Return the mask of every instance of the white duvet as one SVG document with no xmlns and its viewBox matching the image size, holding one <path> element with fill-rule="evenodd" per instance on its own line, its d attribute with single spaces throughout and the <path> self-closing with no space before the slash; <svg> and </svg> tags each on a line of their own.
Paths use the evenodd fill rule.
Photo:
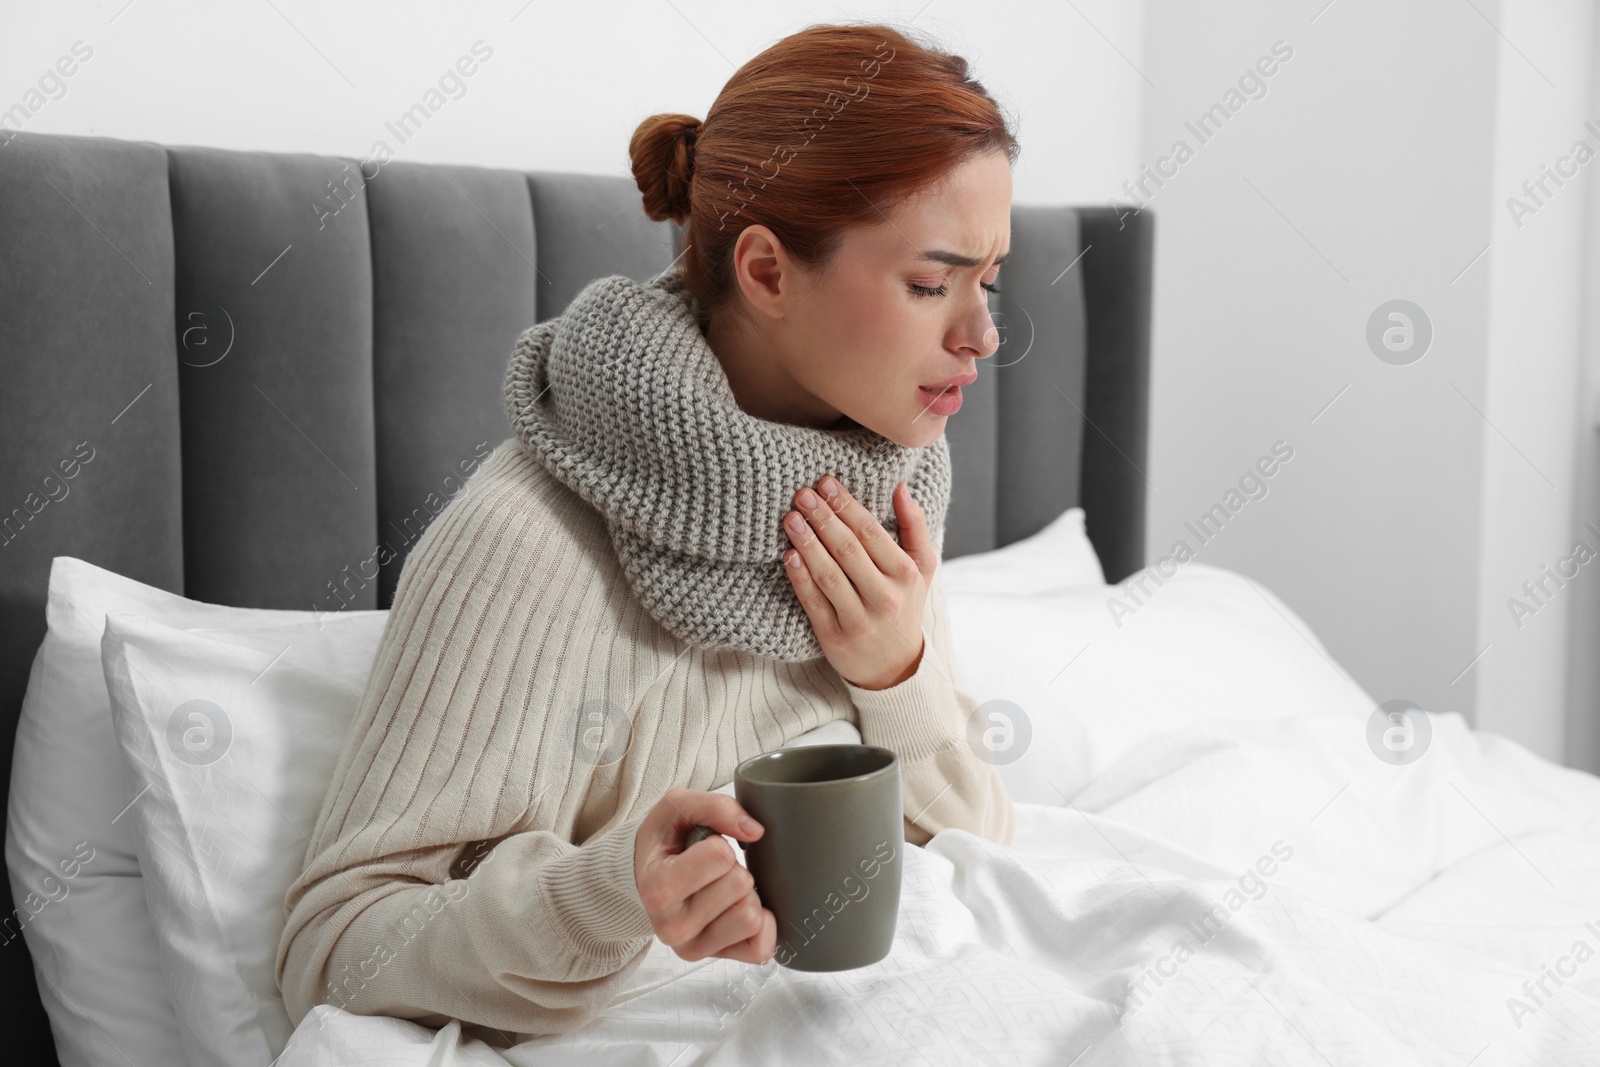
<svg viewBox="0 0 1600 1067">
<path fill-rule="evenodd" d="M 1018 802 L 1016 843 L 1002 847 L 962 831 L 943 831 L 924 848 L 906 847 L 901 910 L 892 954 L 875 966 L 834 974 L 807 974 L 716 959 L 687 964 L 656 941 L 633 992 L 580 1032 L 527 1039 L 501 1052 L 450 1025 L 436 1032 L 401 1020 L 351 1015 L 324 1004 L 303 1020 L 278 1062 L 284 1067 L 357 1063 L 450 1065 L 951 1064 L 1425 1064 L 1600 1064 L 1600 779 L 1556 766 L 1497 736 L 1472 732 L 1457 714 L 1434 714 L 1431 748 L 1415 763 L 1395 767 L 1372 756 L 1363 715 L 1320 713 L 1261 719 L 1204 719 L 1145 740 L 1057 805 Z"/>
</svg>

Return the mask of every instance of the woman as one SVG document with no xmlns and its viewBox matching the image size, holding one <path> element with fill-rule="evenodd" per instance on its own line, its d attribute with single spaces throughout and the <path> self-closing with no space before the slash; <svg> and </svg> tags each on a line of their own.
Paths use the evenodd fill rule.
<svg viewBox="0 0 1600 1067">
<path fill-rule="evenodd" d="M 944 422 L 960 398 L 939 388 L 969 381 L 999 343 L 985 301 L 1008 246 L 1014 136 L 965 63 L 883 26 L 813 26 L 772 46 L 733 75 L 705 120 L 659 114 L 640 124 L 630 148 L 649 216 L 688 223 L 681 261 L 643 285 L 617 275 L 590 283 L 562 315 L 525 331 L 509 363 L 505 402 L 514 432 L 435 521 L 407 560 L 364 698 L 322 807 L 302 875 L 290 889 L 276 975 L 296 1024 L 317 1002 L 439 1026 L 456 1017 L 480 1033 L 550 1034 L 575 1029 L 606 1008 L 658 937 L 684 959 L 772 960 L 776 922 L 720 835 L 682 847 L 694 823 L 747 842 L 763 833 L 722 786 L 739 762 L 839 719 L 901 759 L 906 840 L 919 845 L 950 826 L 1009 844 L 1012 803 L 992 766 L 966 739 L 977 706 L 955 677 L 938 570 L 951 475 Z"/>
</svg>

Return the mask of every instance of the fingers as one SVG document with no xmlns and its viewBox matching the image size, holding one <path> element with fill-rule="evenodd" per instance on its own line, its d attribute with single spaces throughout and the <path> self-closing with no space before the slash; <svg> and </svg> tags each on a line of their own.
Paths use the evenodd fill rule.
<svg viewBox="0 0 1600 1067">
<path fill-rule="evenodd" d="M 914 561 L 926 580 L 931 582 L 932 576 L 939 563 L 937 546 L 933 545 L 925 513 L 913 498 L 908 486 L 902 483 L 896 489 L 895 499 L 901 546 Z"/>
<path fill-rule="evenodd" d="M 749 818 L 735 798 L 719 793 L 676 788 L 669 790 L 641 823 L 641 834 L 647 830 L 658 838 L 650 845 L 654 857 L 638 887 L 657 937 L 688 961 L 728 951 L 729 957 L 759 963 L 770 957 L 776 929 L 772 913 L 762 907 L 750 873 L 736 862 L 731 845 L 719 836 L 708 837 L 682 850 L 683 835 L 697 823 L 745 841 L 758 839 L 765 831 L 751 818 L 754 832 L 744 827 L 743 820 Z"/>
<path fill-rule="evenodd" d="M 714 955 L 731 946 L 760 936 L 765 918 L 771 913 L 762 906 L 759 896 L 748 879 L 734 876 L 747 874 L 741 869 L 719 879 L 688 901 L 683 915 L 669 927 L 667 934 L 678 934 L 675 940 L 659 935 L 681 958 L 692 961 Z"/>
<path fill-rule="evenodd" d="M 830 474 L 819 480 L 818 489 L 833 511 L 853 534 L 872 562 L 881 573 L 892 576 L 896 574 L 905 554 L 874 514 L 858 501 Z"/>
<path fill-rule="evenodd" d="M 813 491 L 803 488 L 796 495 L 796 504 L 800 511 L 792 511 L 784 517 L 784 530 L 805 564 L 804 574 L 814 589 L 825 596 L 840 629 L 859 630 L 865 621 L 866 609 L 858 589 L 870 596 L 874 579 L 881 582 L 881 576 L 853 533 Z"/>
<path fill-rule="evenodd" d="M 797 510 L 785 516 L 785 531 L 804 565 L 791 571 L 791 578 L 802 577 L 810 581 L 795 583 L 804 605 L 806 593 L 824 596 L 840 629 L 859 629 L 869 608 L 885 609 L 891 580 L 905 580 L 915 560 L 899 547 L 876 517 L 830 475 L 818 480 L 818 494 L 805 487 L 794 495 Z"/>
<path fill-rule="evenodd" d="M 734 797 L 721 793 L 676 787 L 668 790 L 646 817 L 641 827 L 658 839 L 666 853 L 673 854 L 679 852 L 683 835 L 693 826 L 699 824 L 742 841 L 756 840 L 763 831 L 759 823 L 747 813 Z"/>
<path fill-rule="evenodd" d="M 683 850 L 683 836 L 692 825 L 704 825 L 742 841 L 759 839 L 765 831 L 732 797 L 718 793 L 677 788 L 669 790 L 640 824 L 640 834 L 649 833 L 654 840 L 646 842 L 651 858 L 642 877 L 636 875 L 640 896 L 658 938 L 685 960 L 694 961 L 714 955 L 760 964 L 771 958 L 776 940 L 776 917 L 760 903 L 751 874 L 736 862 L 732 847 L 719 836 L 708 837 Z M 743 824 L 747 818 L 754 832 Z"/>
<path fill-rule="evenodd" d="M 753 881 L 746 870 L 736 864 L 711 879 L 700 889 L 679 899 L 674 905 L 663 910 L 653 921 L 657 938 L 681 953 L 688 950 L 719 915 L 754 892 Z M 711 951 L 703 951 L 701 955 L 709 955 Z"/>
<path fill-rule="evenodd" d="M 773 958 L 776 939 L 776 917 L 769 909 L 763 909 L 763 918 L 760 931 L 752 937 L 719 950 L 714 955 L 724 958 L 755 964 L 765 964 Z"/>
<path fill-rule="evenodd" d="M 738 875 L 747 886 L 754 882 L 744 867 L 739 864 L 732 846 L 720 837 L 711 837 L 698 842 L 678 855 L 668 857 L 663 866 L 661 877 L 675 902 L 683 902 L 729 873 Z"/>
<path fill-rule="evenodd" d="M 840 620 L 833 602 L 815 580 L 802 552 L 797 549 L 790 549 L 784 556 L 786 570 L 800 602 L 807 614 L 817 635 L 825 640 L 840 632 Z"/>
<path fill-rule="evenodd" d="M 680 957 L 691 962 L 709 956 L 718 956 L 753 963 L 763 963 L 771 956 L 776 937 L 776 923 L 774 914 L 762 905 L 753 889 L 715 916 L 702 932 L 674 950 Z"/>
<path fill-rule="evenodd" d="M 745 841 L 758 839 L 764 831 L 752 818 L 755 832 L 744 829 L 741 821 L 748 816 L 734 798 L 724 794 L 676 788 L 669 790 L 642 821 L 638 833 L 646 836 L 643 863 L 636 859 L 636 880 L 641 902 L 657 927 L 682 915 L 687 901 L 696 893 L 732 871 L 747 884 L 754 884 L 733 853 L 733 847 L 720 836 L 709 837 L 684 850 L 683 839 L 689 827 L 698 823 Z"/>
</svg>

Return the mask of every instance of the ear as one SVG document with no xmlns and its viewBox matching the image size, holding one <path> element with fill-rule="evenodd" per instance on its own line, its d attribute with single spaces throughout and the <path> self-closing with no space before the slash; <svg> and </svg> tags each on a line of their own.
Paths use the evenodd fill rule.
<svg viewBox="0 0 1600 1067">
<path fill-rule="evenodd" d="M 745 227 L 736 240 L 732 256 L 732 268 L 737 285 L 745 298 L 756 312 L 775 319 L 783 317 L 785 299 L 792 294 L 795 274 L 791 258 L 777 236 L 767 226 L 756 224 Z"/>
</svg>

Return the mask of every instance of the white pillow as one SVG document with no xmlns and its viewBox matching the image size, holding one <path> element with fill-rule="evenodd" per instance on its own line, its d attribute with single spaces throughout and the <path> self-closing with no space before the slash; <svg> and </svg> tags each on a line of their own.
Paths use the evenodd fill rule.
<svg viewBox="0 0 1600 1067">
<path fill-rule="evenodd" d="M 960 592 L 1024 595 L 1044 590 L 1081 586 L 1100 586 L 1106 583 L 1101 564 L 1085 529 L 1085 513 L 1081 507 L 1071 507 L 1034 534 L 995 550 L 965 555 L 941 562 L 940 567 L 947 595 Z"/>
<path fill-rule="evenodd" d="M 110 692 L 116 734 L 137 780 L 137 800 L 126 818 L 137 826 L 145 892 L 188 1063 L 195 1065 L 265 1064 L 282 1052 L 292 1028 L 273 974 L 287 890 L 302 868 L 310 834 L 365 688 L 389 612 L 287 613 L 294 621 L 228 629 L 179 629 L 137 612 L 117 611 L 105 617 L 104 686 Z M 791 745 L 860 741 L 852 724 L 836 720 L 800 736 Z M 660 982 L 660 967 L 646 967 L 614 998 L 620 1003 Z M 648 962 L 678 969 L 689 966 L 656 941 Z"/>
<path fill-rule="evenodd" d="M 1340 670 L 1308 626 L 1267 588 L 1229 570 L 1191 561 L 1158 586 L 1150 579 L 1138 606 L 1123 585 L 1082 586 L 1023 596 L 946 589 L 953 648 L 966 690 L 985 708 L 980 723 L 993 737 L 985 743 L 1014 801 L 1059 805 L 1144 740 L 1203 719 L 1267 719 L 1293 715 L 1335 712 L 1364 717 L 1376 706 L 1368 694 Z M 1115 618 L 1110 605 L 1114 597 L 1123 605 Z"/>
<path fill-rule="evenodd" d="M 182 1063 L 175 1009 L 163 978 L 156 937 L 145 903 L 132 812 L 123 813 L 136 793 L 113 730 L 99 653 L 104 617 L 110 611 L 136 610 L 177 627 L 210 627 L 278 622 L 306 617 L 311 612 L 235 608 L 193 601 L 69 556 L 53 558 L 46 607 L 47 632 L 34 659 L 17 726 L 9 800 L 5 851 L 9 880 L 51 1025 L 62 1067 L 126 1067 L 126 1063 Z M 5 940 L 15 937 L 14 922 L 5 927 Z"/>
<path fill-rule="evenodd" d="M 186 631 L 134 612 L 113 612 L 106 618 L 102 661 L 117 737 L 141 790 L 129 816 L 137 819 L 145 890 L 189 1065 L 260 1067 L 279 1055 L 293 1029 L 274 978 L 276 948 L 285 924 L 284 898 L 301 870 L 312 831 L 381 640 L 388 611 L 357 611 L 317 617 L 305 611 L 299 621 L 273 627 Z"/>
</svg>

